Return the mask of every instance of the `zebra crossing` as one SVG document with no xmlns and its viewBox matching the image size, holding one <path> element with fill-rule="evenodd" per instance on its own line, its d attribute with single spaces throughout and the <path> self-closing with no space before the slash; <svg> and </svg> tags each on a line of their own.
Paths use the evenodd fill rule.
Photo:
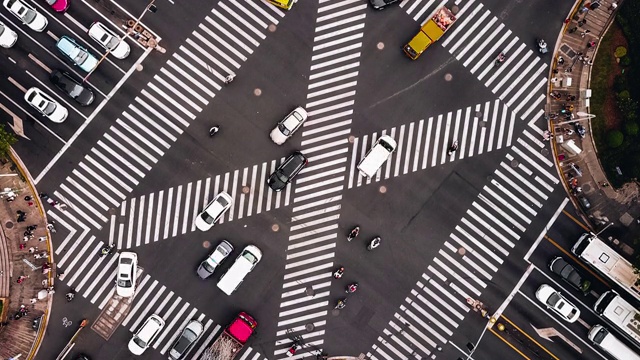
<svg viewBox="0 0 640 360">
<path fill-rule="evenodd" d="M 62 183 L 55 193 L 56 197 L 68 205 L 67 210 L 80 221 L 95 229 L 100 229 L 108 220 L 107 211 L 118 206 L 146 175 L 209 102 L 221 89 L 227 75 L 235 73 L 266 37 L 269 24 L 277 25 L 285 13 L 279 9 L 265 2 L 249 1 L 230 1 L 218 3 L 146 86 L 139 93 L 96 144 Z"/>
<path fill-rule="evenodd" d="M 548 80 L 544 73 L 549 65 L 537 55 L 537 51 L 528 42 L 524 42 L 515 35 L 488 10 L 474 0 L 467 0 L 461 6 L 456 15 L 458 19 L 452 29 L 448 31 L 439 43 L 446 49 L 486 87 L 509 107 L 521 119 L 527 121 L 534 118 L 536 110 L 544 106 L 546 99 L 546 85 Z M 428 16 L 441 6 L 440 2 L 433 0 L 404 0 L 399 5 L 416 21 L 422 19 L 421 24 L 425 23 Z M 506 61 L 497 68 L 494 62 L 500 52 L 508 55 Z"/>
<path fill-rule="evenodd" d="M 507 105 L 497 99 L 492 102 L 488 102 L 434 117 L 430 117 L 427 122 L 420 120 L 417 124 L 413 121 L 408 127 L 402 124 L 397 132 L 395 127 L 389 130 L 382 130 L 381 135 L 389 135 L 397 141 L 398 145 L 395 151 L 378 171 L 375 178 L 363 179 L 356 166 L 377 139 L 378 133 L 371 134 L 370 140 L 368 135 L 353 140 L 348 182 L 348 188 L 369 184 L 373 181 L 377 182 L 412 172 L 458 160 L 511 146 L 513 133 L 516 120 L 515 114 L 508 109 Z M 448 149 L 454 140 L 459 142 L 459 149 L 454 153 L 448 156 Z"/>
</svg>

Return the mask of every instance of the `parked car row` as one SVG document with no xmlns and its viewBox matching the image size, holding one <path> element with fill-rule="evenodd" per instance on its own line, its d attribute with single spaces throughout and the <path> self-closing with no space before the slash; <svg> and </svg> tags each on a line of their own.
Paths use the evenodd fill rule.
<svg viewBox="0 0 640 360">
<path fill-rule="evenodd" d="M 74 39 L 63 34 L 56 43 L 56 47 L 61 54 L 80 69 L 88 73 L 94 70 L 99 64 L 98 58 Z M 50 96 L 35 86 L 28 90 L 24 97 L 26 102 L 44 116 L 53 122 L 60 123 L 64 121 L 68 115 L 68 110 Z M 87 35 L 116 58 L 124 60 L 130 53 L 130 45 L 125 41 L 121 41 L 115 32 L 100 22 L 93 22 L 88 30 Z M 70 74 L 61 70 L 55 70 L 50 74 L 50 79 L 55 86 L 81 106 L 88 106 L 94 101 L 95 97 L 92 90 L 73 78 Z M 25 25 L 36 32 L 43 32 L 48 24 L 47 18 L 27 2 L 22 0 L 3 0 L 4 7 Z M 18 34 L 0 21 L 0 47 L 11 48 L 17 42 Z M 68 0 L 46 0 L 55 12 L 65 12 L 69 6 Z"/>
</svg>

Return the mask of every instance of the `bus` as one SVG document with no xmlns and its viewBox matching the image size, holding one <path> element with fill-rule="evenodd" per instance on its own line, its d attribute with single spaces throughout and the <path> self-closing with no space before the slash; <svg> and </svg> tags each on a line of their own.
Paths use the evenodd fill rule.
<svg viewBox="0 0 640 360">
<path fill-rule="evenodd" d="M 588 338 L 594 343 L 618 360 L 640 360 L 640 356 L 615 337 L 606 329 L 601 325 L 598 324 L 592 327 L 588 334 Z"/>
<path fill-rule="evenodd" d="M 638 300 L 640 300 L 640 295 L 639 276 L 635 272 L 631 263 L 593 234 L 585 233 L 578 240 L 571 250 L 575 255 L 590 265 L 607 278 L 614 282 L 631 295 Z"/>
<path fill-rule="evenodd" d="M 631 340 L 640 346 L 640 312 L 616 293 L 614 290 L 609 290 L 601 295 L 594 305 L 594 311 L 610 323 L 616 327 Z"/>
</svg>

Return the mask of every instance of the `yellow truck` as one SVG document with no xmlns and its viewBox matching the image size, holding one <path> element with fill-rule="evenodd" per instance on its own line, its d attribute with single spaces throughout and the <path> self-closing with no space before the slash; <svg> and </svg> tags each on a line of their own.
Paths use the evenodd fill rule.
<svg viewBox="0 0 640 360">
<path fill-rule="evenodd" d="M 443 6 L 437 10 L 421 28 L 417 35 L 415 35 L 411 41 L 403 47 L 403 49 L 406 55 L 413 60 L 417 59 L 429 46 L 440 39 L 453 24 L 457 20 L 453 13 L 447 7 Z"/>
</svg>

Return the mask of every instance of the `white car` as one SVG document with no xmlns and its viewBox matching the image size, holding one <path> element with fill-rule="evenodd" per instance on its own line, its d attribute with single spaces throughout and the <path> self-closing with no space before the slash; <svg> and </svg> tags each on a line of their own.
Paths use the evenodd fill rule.
<svg viewBox="0 0 640 360">
<path fill-rule="evenodd" d="M 214 198 L 195 219 L 195 225 L 199 230 L 204 231 L 211 229 L 214 225 L 233 204 L 233 200 L 229 194 L 225 192 L 222 192 L 217 195 Z"/>
<path fill-rule="evenodd" d="M 129 351 L 135 355 L 140 355 L 152 344 L 165 325 L 165 321 L 158 315 L 154 314 L 147 319 L 134 335 L 128 344 Z"/>
<path fill-rule="evenodd" d="M 5 48 L 9 48 L 13 46 L 17 41 L 18 37 L 17 33 L 12 30 L 4 24 L 5 23 L 0 22 L 0 46 Z"/>
<path fill-rule="evenodd" d="M 234 249 L 232 245 L 227 241 L 223 240 L 209 256 L 199 266 L 197 270 L 197 274 L 201 279 L 205 279 L 212 275 L 216 269 L 229 255 Z"/>
<path fill-rule="evenodd" d="M 120 39 L 115 33 L 100 22 L 94 22 L 88 30 L 88 35 L 97 42 L 104 48 L 110 50 L 110 54 L 119 59 L 124 59 L 130 54 L 130 45 L 123 39 L 121 42 Z"/>
<path fill-rule="evenodd" d="M 138 263 L 137 254 L 133 252 L 122 252 L 119 257 L 117 270 L 116 291 L 117 295 L 124 297 L 130 297 L 134 295 L 136 283 L 137 263 Z"/>
<path fill-rule="evenodd" d="M 579 318 L 580 312 L 578 308 L 563 297 L 560 293 L 550 286 L 546 284 L 542 284 L 536 292 L 536 298 L 541 302 L 545 304 L 547 308 L 551 309 L 567 321 L 571 323 L 575 322 Z"/>
<path fill-rule="evenodd" d="M 191 320 L 186 326 L 183 330 L 180 336 L 174 343 L 171 348 L 169 352 L 169 360 L 180 360 L 185 358 L 188 354 L 194 345 L 201 336 L 204 330 L 204 327 L 202 323 L 196 320 Z"/>
<path fill-rule="evenodd" d="M 278 123 L 276 127 L 270 132 L 270 137 L 275 144 L 281 145 L 300 127 L 308 117 L 308 113 L 305 109 L 301 107 L 297 107 L 282 120 Z"/>
<path fill-rule="evenodd" d="M 45 29 L 48 24 L 47 18 L 43 15 L 36 11 L 36 9 L 26 2 L 19 0 L 3 0 L 3 4 L 6 9 L 19 19 L 22 23 L 26 25 L 33 30 L 37 32 L 41 32 Z"/>
<path fill-rule="evenodd" d="M 35 109 L 55 123 L 61 123 L 68 117 L 68 110 L 59 104 L 51 97 L 36 87 L 32 87 L 26 92 L 24 97 L 25 101 Z"/>
</svg>

